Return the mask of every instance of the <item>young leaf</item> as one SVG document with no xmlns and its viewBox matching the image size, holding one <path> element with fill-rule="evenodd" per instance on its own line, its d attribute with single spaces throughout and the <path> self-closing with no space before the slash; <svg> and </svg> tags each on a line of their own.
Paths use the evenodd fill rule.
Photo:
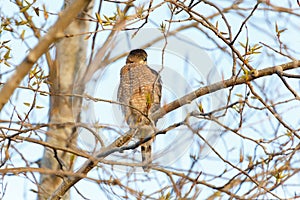
<svg viewBox="0 0 300 200">
<path fill-rule="evenodd" d="M 25 34 L 25 30 L 22 30 L 22 32 L 20 36 L 22 40 L 23 42 L 24 40 Z"/>
<path fill-rule="evenodd" d="M 243 98 L 243 95 L 238 93 L 236 94 L 235 95 L 241 98 Z"/>
<path fill-rule="evenodd" d="M 30 107 L 31 104 L 27 102 L 23 102 L 24 105 Z"/>
<path fill-rule="evenodd" d="M 103 15 L 107 22 L 110 22 L 110 18 L 105 15 Z"/>
<path fill-rule="evenodd" d="M 6 61 L 4 61 L 4 64 L 9 67 L 11 67 L 11 65 Z M 1 62 L 0 61 L 0 63 L 1 63 Z"/>
<path fill-rule="evenodd" d="M 240 42 L 238 43 L 244 48 L 246 48 L 246 45 Z"/>
<path fill-rule="evenodd" d="M 198 108 L 201 113 L 204 113 L 204 111 L 202 103 L 201 102 L 198 104 Z"/>
<path fill-rule="evenodd" d="M 7 60 L 11 58 L 10 55 L 10 49 L 5 53 L 4 58 L 6 60 Z"/>
<path fill-rule="evenodd" d="M 44 18 L 47 20 L 49 16 L 48 15 L 45 4 L 43 4 L 43 10 Z"/>
<path fill-rule="evenodd" d="M 165 32 L 166 24 L 164 24 L 163 21 L 160 25 L 160 28 L 161 32 L 165 33 L 163 32 Z"/>
<path fill-rule="evenodd" d="M 99 13 L 95 13 L 97 20 L 101 25 L 103 21 L 102 20 Z"/>
<path fill-rule="evenodd" d="M 30 7 L 30 5 L 28 5 L 24 7 L 19 11 L 22 13 L 27 11 Z"/>
<path fill-rule="evenodd" d="M 85 38 L 84 36 L 84 40 L 88 40 L 92 34 L 88 34 Z"/>
</svg>

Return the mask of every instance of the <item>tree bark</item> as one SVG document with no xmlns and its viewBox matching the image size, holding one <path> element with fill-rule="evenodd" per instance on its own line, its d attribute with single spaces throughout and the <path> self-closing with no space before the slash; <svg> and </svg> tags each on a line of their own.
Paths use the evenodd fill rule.
<svg viewBox="0 0 300 200">
<path fill-rule="evenodd" d="M 71 94 L 78 91 L 73 86 L 78 74 L 76 74 L 86 70 L 82 70 L 86 65 L 86 55 L 87 43 L 83 36 L 77 34 L 88 31 L 88 25 L 86 21 L 80 19 L 84 18 L 85 14 L 89 9 L 88 5 L 92 5 L 90 2 L 84 9 L 65 31 L 65 35 L 71 37 L 65 37 L 56 44 L 56 55 L 54 63 L 50 68 L 49 78 L 51 95 L 50 100 L 50 111 L 49 124 L 63 124 L 67 122 L 75 122 L 81 117 L 78 111 L 81 104 L 81 99 L 74 99 L 70 96 L 54 95 L 57 94 Z M 76 128 L 72 125 L 63 125 L 61 126 L 50 126 L 48 131 L 46 140 L 48 143 L 57 145 L 63 147 L 76 148 L 77 134 Z M 61 151 L 55 151 L 46 148 L 41 163 L 41 167 L 56 170 L 72 171 L 75 159 L 74 155 Z M 45 174 L 41 174 L 41 178 L 39 190 L 39 199 L 46 199 L 52 194 L 63 181 L 64 177 L 55 174 L 49 175 Z M 66 193 L 62 199 L 70 199 L 69 193 Z M 64 4 L 67 8 L 70 5 Z"/>
</svg>

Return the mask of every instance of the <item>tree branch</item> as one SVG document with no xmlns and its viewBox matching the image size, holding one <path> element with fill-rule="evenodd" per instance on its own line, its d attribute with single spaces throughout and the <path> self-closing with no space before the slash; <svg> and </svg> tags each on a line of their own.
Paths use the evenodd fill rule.
<svg viewBox="0 0 300 200">
<path fill-rule="evenodd" d="M 183 105 L 190 103 L 197 98 L 204 95 L 218 91 L 222 89 L 237 85 L 244 84 L 251 81 L 255 80 L 255 79 L 271 75 L 276 74 L 280 72 L 300 67 L 300 60 L 295 61 L 287 63 L 276 66 L 269 67 L 261 70 L 253 70 L 248 76 L 244 76 L 240 77 L 234 76 L 232 78 L 212 84 L 208 86 L 202 87 L 176 100 L 164 106 L 150 116 L 150 118 L 154 121 L 160 118 L 165 115 L 165 114 L 174 110 L 182 106 Z"/>
<path fill-rule="evenodd" d="M 0 91 L 0 112 L 4 106 L 7 102 L 15 90 L 23 79 L 29 72 L 32 66 L 48 49 L 50 45 L 56 41 L 62 36 L 64 36 L 63 32 L 73 20 L 82 9 L 86 7 L 91 0 L 77 0 L 62 13 L 57 21 L 53 27 L 49 31 L 40 41 L 37 46 L 32 49 L 19 66 L 17 67 L 15 72 Z"/>
<path fill-rule="evenodd" d="M 238 77 L 235 76 L 229 79 L 215 83 L 211 85 L 200 88 L 164 106 L 150 116 L 151 119 L 155 120 L 160 118 L 167 113 L 172 111 L 186 104 L 190 103 L 197 98 L 206 94 L 212 93 L 222 89 L 230 87 L 236 85 L 244 84 L 255 79 L 271 75 L 280 72 L 300 67 L 300 61 L 295 61 L 280 65 L 267 68 L 260 70 L 255 70 L 250 74 L 248 76 Z M 117 151 L 117 149 L 123 150 L 126 149 L 131 149 L 131 147 L 119 148 L 115 147 L 120 147 L 124 144 L 133 136 L 134 132 L 128 132 L 120 137 L 108 146 L 101 149 L 95 156 L 99 161 L 112 153 Z M 58 200 L 62 196 L 75 184 L 83 178 L 79 177 L 70 177 L 66 179 L 60 186 L 52 195 L 49 199 L 54 200 Z M 93 160 L 87 160 L 83 165 L 76 173 L 82 174 L 86 174 L 98 164 Z M 152 138 L 148 137 L 138 143 L 137 144 L 145 142 Z M 133 147 L 139 146 L 135 144 Z"/>
</svg>

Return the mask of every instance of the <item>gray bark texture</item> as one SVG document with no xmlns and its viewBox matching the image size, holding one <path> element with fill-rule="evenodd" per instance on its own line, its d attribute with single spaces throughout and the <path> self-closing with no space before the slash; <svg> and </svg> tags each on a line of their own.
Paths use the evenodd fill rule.
<svg viewBox="0 0 300 200">
<path fill-rule="evenodd" d="M 77 132 L 73 122 L 76 122 L 80 117 L 80 112 L 78 112 L 81 104 L 81 100 L 72 98 L 70 95 L 66 96 L 62 94 L 71 94 L 81 92 L 73 87 L 79 72 L 86 71 L 82 69 L 86 66 L 86 55 L 87 43 L 83 36 L 78 34 L 88 31 L 88 24 L 83 20 L 78 20 L 85 16 L 89 9 L 89 6 L 86 6 L 78 16 L 78 18 L 73 21 L 64 32 L 65 35 L 71 37 L 65 37 L 56 43 L 56 55 L 55 60 L 50 68 L 50 72 L 49 77 L 51 97 L 50 98 L 50 115 L 49 124 L 66 124 L 58 126 L 54 125 L 50 127 L 47 133 L 47 142 L 61 147 L 74 148 L 77 146 Z M 46 148 L 41 163 L 41 168 L 46 168 L 59 171 L 59 170 L 72 171 L 74 162 L 76 158 L 70 154 L 65 152 Z M 38 199 L 47 199 L 57 188 L 64 180 L 65 177 L 53 174 L 41 174 L 41 176 Z M 69 193 L 66 193 L 62 199 L 70 199 Z M 70 5 L 65 3 L 66 7 Z M 92 5 L 92 1 L 91 3 L 86 5 Z"/>
</svg>

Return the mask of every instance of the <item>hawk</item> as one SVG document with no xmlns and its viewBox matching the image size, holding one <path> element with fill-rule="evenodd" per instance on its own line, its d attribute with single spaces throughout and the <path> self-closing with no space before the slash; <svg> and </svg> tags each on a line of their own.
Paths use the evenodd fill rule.
<svg viewBox="0 0 300 200">
<path fill-rule="evenodd" d="M 120 74 L 120 83 L 118 91 L 118 101 L 122 103 L 121 108 L 124 115 L 126 121 L 129 126 L 131 131 L 135 131 L 135 137 L 142 140 L 144 138 L 154 133 L 154 129 L 152 128 L 152 124 L 151 119 L 149 119 L 150 114 L 154 112 L 160 108 L 161 92 L 161 79 L 158 73 L 152 69 L 148 67 L 147 62 L 147 54 L 144 50 L 140 49 L 135 49 L 130 52 L 126 60 L 126 65 L 121 69 Z M 146 164 L 142 167 L 145 172 L 150 172 L 149 164 L 151 163 L 151 145 L 154 139 L 152 139 L 141 145 L 142 162 Z"/>
</svg>

